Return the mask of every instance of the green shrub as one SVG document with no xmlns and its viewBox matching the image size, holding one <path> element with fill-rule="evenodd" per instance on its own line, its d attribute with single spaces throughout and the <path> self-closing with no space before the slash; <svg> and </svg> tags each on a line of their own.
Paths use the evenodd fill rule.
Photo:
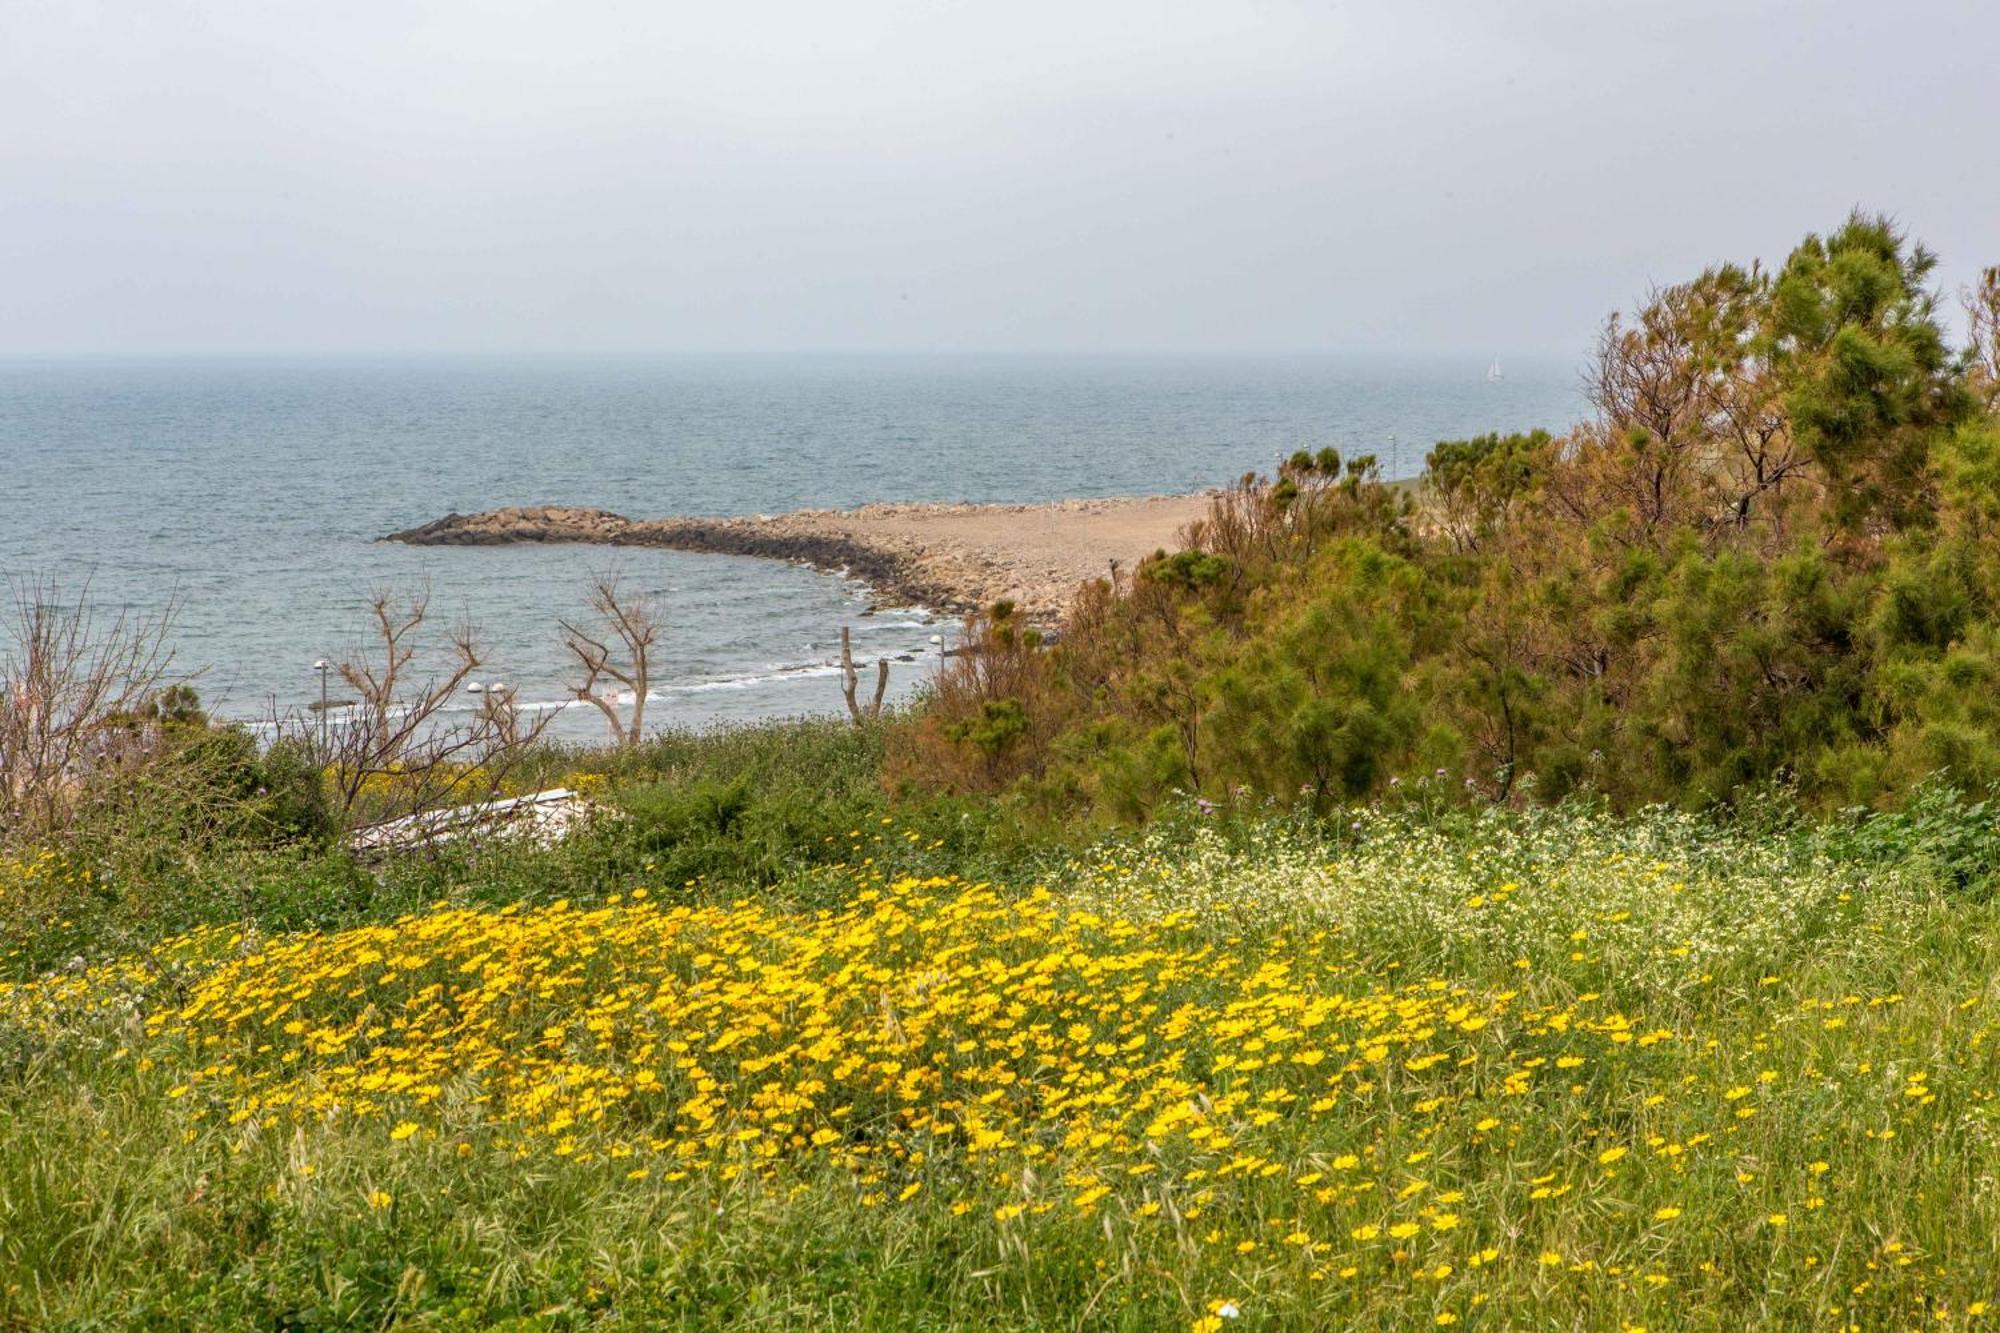
<svg viewBox="0 0 2000 1333">
<path fill-rule="evenodd" d="M 1862 862 L 1888 865 L 1913 863 L 1929 871 L 1951 890 L 1980 898 L 1990 897 L 2000 878 L 2000 812 L 1989 798 L 1974 801 L 1942 777 L 1933 777 L 1920 784 L 1900 808 L 1889 812 L 1849 811 L 1850 825 L 1833 827 L 1826 835 L 1842 855 Z"/>
</svg>

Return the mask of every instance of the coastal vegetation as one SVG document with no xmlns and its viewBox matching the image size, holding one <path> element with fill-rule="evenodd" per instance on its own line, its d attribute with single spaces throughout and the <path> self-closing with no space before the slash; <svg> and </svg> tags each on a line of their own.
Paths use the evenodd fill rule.
<svg viewBox="0 0 2000 1333">
<path fill-rule="evenodd" d="M 157 627 L 94 622 L 83 599 L 24 584 L 0 716 L 0 1327 L 586 1329 L 733 1326 L 911 1328 L 1975 1327 L 2000 1316 L 2000 892 L 2000 745 L 1991 680 L 2000 663 L 2000 275 L 1988 275 L 1955 347 L 1921 252 L 1884 221 L 1859 215 L 1774 268 L 1720 266 L 1608 327 L 1592 370 L 1599 419 L 1572 429 L 1439 443 L 1419 488 L 1384 485 L 1373 460 L 1312 449 L 1220 493 L 1181 546 L 1085 589 L 1059 627 L 1005 602 L 980 612 L 926 694 L 902 709 L 864 702 L 849 654 L 844 715 L 690 733 L 607 708 L 617 745 L 554 744 L 501 695 L 445 716 L 480 657 L 464 633 L 424 672 L 421 601 L 376 600 L 377 652 L 328 667 L 359 703 L 257 732 L 213 718 L 160 668 Z M 562 832 L 358 838 L 446 805 L 554 789 L 587 804 Z M 571 647 L 588 689 L 649 674 L 654 616 L 608 590 Z"/>
<path fill-rule="evenodd" d="M 962 791 L 1005 792 L 1042 811 L 1092 808 L 1109 820 L 1143 819 L 1182 791 L 1214 798 L 1239 789 L 1324 811 L 1345 800 L 1397 797 L 1397 776 L 1442 768 L 1463 776 L 1469 801 L 1559 800 L 1584 791 L 1626 809 L 1657 801 L 1704 809 L 1782 783 L 1816 809 L 1888 805 L 1940 770 L 1975 788 L 2000 778 L 1995 639 L 2000 619 L 2000 275 L 1967 296 L 1969 340 L 1954 349 L 1929 280 L 1935 261 L 1885 220 L 1857 215 L 1828 235 L 1805 240 L 1778 269 L 1724 265 L 1654 294 L 1634 316 L 1607 326 L 1588 376 L 1597 417 L 1563 434 L 1492 435 L 1437 445 L 1417 495 L 1381 484 L 1374 458 L 1299 451 L 1269 476 L 1247 476 L 1188 531 L 1187 549 L 1154 557 L 1120 589 L 1103 583 L 1084 596 L 1047 653 L 1004 613 L 977 617 L 970 630 L 983 653 L 950 669 L 898 747 L 908 772 Z"/>
</svg>

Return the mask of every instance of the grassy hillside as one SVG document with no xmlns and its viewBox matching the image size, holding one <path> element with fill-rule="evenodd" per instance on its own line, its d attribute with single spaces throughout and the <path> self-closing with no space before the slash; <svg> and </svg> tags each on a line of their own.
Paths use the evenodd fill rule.
<svg viewBox="0 0 2000 1333">
<path fill-rule="evenodd" d="M 214 925 L 0 992 L 0 1311 L 22 1326 L 803 1327 L 1516 1327 L 1548 1319 L 1576 1327 L 1961 1323 L 1985 1310 L 2000 1263 L 1993 1191 L 1997 910 L 1951 869 L 1982 817 L 1946 802 L 1925 827 L 1730 829 L 1663 812 L 1623 821 L 1578 810 L 1472 818 L 1366 814 L 1333 828 L 1188 813 L 1149 832 L 1048 859 L 1036 884 L 908 873 L 937 839 L 894 818 L 845 831 L 841 856 L 774 883 L 663 884 L 643 871 L 579 899 L 498 901 L 487 885 L 369 923 L 303 933 Z"/>
</svg>

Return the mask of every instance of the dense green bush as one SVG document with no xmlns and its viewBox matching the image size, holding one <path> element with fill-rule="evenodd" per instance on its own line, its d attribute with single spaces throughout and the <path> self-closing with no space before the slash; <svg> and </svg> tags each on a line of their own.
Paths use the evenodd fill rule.
<svg viewBox="0 0 2000 1333">
<path fill-rule="evenodd" d="M 1823 834 L 1837 856 L 1860 863 L 1913 864 L 1931 873 L 1946 889 L 1981 898 L 1990 897 L 2000 878 L 2000 812 L 1989 798 L 1975 800 L 1939 779 L 1922 783 L 1898 810 L 1879 813 L 1857 810 L 1848 812 L 1848 823 L 1830 825 Z"/>
</svg>

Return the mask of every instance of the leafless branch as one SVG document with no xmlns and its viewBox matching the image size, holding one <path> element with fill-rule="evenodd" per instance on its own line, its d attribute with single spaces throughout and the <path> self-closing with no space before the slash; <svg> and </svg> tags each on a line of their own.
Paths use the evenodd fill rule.
<svg viewBox="0 0 2000 1333">
<path fill-rule="evenodd" d="M 1971 384 L 1987 414 L 2000 414 L 2000 266 L 1983 270 L 1978 286 L 1968 291 L 1965 297 L 1972 355 Z"/>
<path fill-rule="evenodd" d="M 661 610 L 652 595 L 626 593 L 615 570 L 595 573 L 585 601 L 602 627 L 586 628 L 568 620 L 560 621 L 564 646 L 576 662 L 581 678 L 570 682 L 569 690 L 577 700 L 591 704 L 604 716 L 615 744 L 636 745 L 643 736 L 644 713 L 651 680 L 651 652 L 661 629 Z M 617 692 L 599 688 L 606 681 L 622 686 L 630 698 L 629 713 L 621 713 Z"/>
<path fill-rule="evenodd" d="M 166 679 L 173 661 L 167 638 L 179 603 L 173 600 L 154 617 L 139 618 L 120 613 L 106 623 L 94 615 L 88 579 L 71 594 L 53 577 L 35 576 L 13 581 L 11 615 L 4 631 L 5 653 L 0 658 L 0 834 L 46 835 L 58 829 L 97 773 L 130 761 L 145 741 L 136 739 L 135 716 Z"/>
<path fill-rule="evenodd" d="M 466 801 L 491 799 L 501 788 L 506 776 L 547 726 L 550 714 L 539 715 L 525 726 L 510 693 L 483 692 L 478 709 L 468 721 L 453 721 L 450 708 L 485 663 L 471 626 L 460 624 L 447 633 L 448 666 L 418 683 L 411 679 L 430 608 L 423 593 L 405 599 L 379 589 L 368 602 L 372 641 L 333 666 L 337 675 L 357 697 L 335 727 L 320 727 L 323 744 L 315 749 L 331 785 L 335 806 L 345 826 L 422 813 Z"/>
</svg>

